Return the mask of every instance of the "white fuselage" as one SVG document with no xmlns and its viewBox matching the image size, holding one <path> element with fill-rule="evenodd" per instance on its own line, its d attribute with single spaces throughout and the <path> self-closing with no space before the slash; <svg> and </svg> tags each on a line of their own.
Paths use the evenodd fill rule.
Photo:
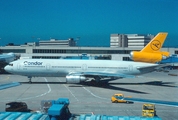
<svg viewBox="0 0 178 120">
<path fill-rule="evenodd" d="M 5 68 L 5 70 L 11 73 L 21 75 L 35 77 L 43 77 L 52 76 L 54 77 L 65 76 L 72 73 L 80 73 L 84 72 L 101 73 L 116 74 L 135 75 L 146 73 L 150 72 L 150 70 L 146 70 L 142 71 L 136 68 L 140 67 L 157 66 L 156 64 L 143 63 L 137 62 L 122 61 L 104 60 L 75 60 L 55 59 L 57 60 L 51 59 L 25 59 L 23 60 L 19 60 L 12 62 L 8 65 Z"/>
</svg>

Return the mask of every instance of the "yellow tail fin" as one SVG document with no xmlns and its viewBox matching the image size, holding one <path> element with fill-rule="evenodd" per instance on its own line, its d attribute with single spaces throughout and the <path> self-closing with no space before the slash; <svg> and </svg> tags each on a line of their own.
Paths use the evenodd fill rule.
<svg viewBox="0 0 178 120">
<path fill-rule="evenodd" d="M 147 45 L 139 52 L 157 52 L 161 50 L 159 49 L 161 49 L 164 42 L 166 38 L 168 33 L 158 33 Z"/>
</svg>

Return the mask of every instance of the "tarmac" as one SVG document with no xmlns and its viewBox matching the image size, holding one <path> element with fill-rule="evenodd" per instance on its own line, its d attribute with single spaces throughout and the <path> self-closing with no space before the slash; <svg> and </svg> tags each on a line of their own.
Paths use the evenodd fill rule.
<svg viewBox="0 0 178 120">
<path fill-rule="evenodd" d="M 32 84 L 29 83 L 27 77 L 23 76 L 8 74 L 0 74 L 0 84 L 8 83 L 13 82 L 17 82 L 21 83 L 21 85 L 5 89 L 0 90 L 0 111 L 5 111 L 5 105 L 7 102 L 18 101 L 22 101 L 27 103 L 29 109 L 36 110 L 40 111 L 41 106 L 40 104 L 42 100 L 56 100 L 59 98 L 69 98 L 70 102 L 69 107 L 71 114 L 91 114 L 102 115 L 125 116 L 142 116 L 142 106 L 145 102 L 134 102 L 133 104 L 119 103 L 111 103 L 111 96 L 116 93 L 121 93 L 127 96 L 131 96 L 135 98 L 147 99 L 156 100 L 161 100 L 165 101 L 178 102 L 178 70 L 171 70 L 168 72 L 154 72 L 142 75 L 135 78 L 126 78 L 113 80 L 108 83 L 107 82 L 108 79 L 103 80 L 102 84 L 98 85 L 94 85 L 90 83 L 78 84 L 65 84 L 65 77 L 40 77 L 32 78 Z M 178 120 L 178 107 L 174 106 L 154 104 L 156 105 L 156 115 L 164 120 Z"/>
</svg>

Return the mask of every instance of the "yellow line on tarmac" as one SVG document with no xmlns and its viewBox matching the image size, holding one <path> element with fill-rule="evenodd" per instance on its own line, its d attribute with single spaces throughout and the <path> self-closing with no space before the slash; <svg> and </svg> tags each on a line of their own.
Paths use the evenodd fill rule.
<svg viewBox="0 0 178 120">
<path fill-rule="evenodd" d="M 9 75 L 7 76 L 3 79 L 0 80 L 7 80 L 11 77 Z"/>
</svg>

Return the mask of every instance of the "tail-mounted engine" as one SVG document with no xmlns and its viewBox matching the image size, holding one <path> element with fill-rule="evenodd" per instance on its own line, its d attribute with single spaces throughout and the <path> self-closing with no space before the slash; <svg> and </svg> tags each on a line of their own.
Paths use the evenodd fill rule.
<svg viewBox="0 0 178 120">
<path fill-rule="evenodd" d="M 168 58 L 169 56 L 169 52 L 160 52 L 162 51 L 158 52 L 149 52 L 151 53 L 147 52 L 140 52 L 134 51 L 130 53 L 130 59 L 134 60 L 132 61 L 140 62 L 144 62 L 153 63 L 160 62 L 160 61 Z"/>
</svg>

